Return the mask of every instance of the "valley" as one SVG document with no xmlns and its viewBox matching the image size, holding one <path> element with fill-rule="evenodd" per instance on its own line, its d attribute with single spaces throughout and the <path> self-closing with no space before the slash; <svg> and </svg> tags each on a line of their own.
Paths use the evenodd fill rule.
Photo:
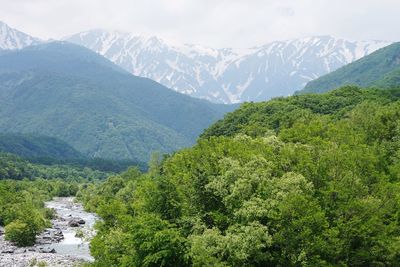
<svg viewBox="0 0 400 267">
<path fill-rule="evenodd" d="M 190 267 L 282 266 L 317 267 L 400 266 L 400 51 L 399 34 L 391 29 L 399 17 L 395 4 L 389 9 L 389 1 L 376 5 L 366 0 L 361 8 L 352 2 L 324 1 L 305 4 L 292 1 L 140 1 L 105 0 L 100 3 L 44 0 L 33 3 L 13 1 L 1 5 L 0 16 L 22 30 L 0 21 L 0 267 Z M 197 40 L 214 45 L 192 44 Z M 326 32 L 342 37 L 331 37 Z"/>
</svg>

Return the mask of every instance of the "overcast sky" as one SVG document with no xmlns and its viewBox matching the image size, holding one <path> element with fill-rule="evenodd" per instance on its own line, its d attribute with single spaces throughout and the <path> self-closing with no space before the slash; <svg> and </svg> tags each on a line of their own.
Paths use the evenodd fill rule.
<svg viewBox="0 0 400 267">
<path fill-rule="evenodd" d="M 330 35 L 354 40 L 371 39 L 400 41 L 400 0 L 0 0 L 0 20 L 31 35 L 45 39 L 51 38 L 58 39 L 64 36 L 94 28 L 125 31 L 145 35 L 156 35 L 174 41 L 186 43 L 195 43 L 217 47 L 246 47 L 258 45 L 273 41 L 316 35 Z"/>
</svg>

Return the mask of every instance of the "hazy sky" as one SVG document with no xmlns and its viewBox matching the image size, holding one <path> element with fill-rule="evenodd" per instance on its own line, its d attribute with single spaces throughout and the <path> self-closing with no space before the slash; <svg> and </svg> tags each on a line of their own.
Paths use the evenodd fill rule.
<svg viewBox="0 0 400 267">
<path fill-rule="evenodd" d="M 0 19 L 10 25 L 29 34 L 45 39 L 52 38 L 57 39 L 67 35 L 94 28 L 101 28 L 124 31 L 147 35 L 156 35 L 179 42 L 196 43 L 217 47 L 245 47 L 258 45 L 272 41 L 315 35 L 331 35 L 355 40 L 366 39 L 378 39 L 394 41 L 400 41 L 400 0 L 111 0 L 0 0 Z"/>
</svg>

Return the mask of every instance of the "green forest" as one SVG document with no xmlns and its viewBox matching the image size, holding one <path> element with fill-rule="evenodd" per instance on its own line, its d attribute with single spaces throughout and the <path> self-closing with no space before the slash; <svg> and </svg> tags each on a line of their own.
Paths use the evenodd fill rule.
<svg viewBox="0 0 400 267">
<path fill-rule="evenodd" d="M 323 1 L 306 5 L 293 1 L 154 1 L 112 1 L 99 5 L 97 1 L 44 1 L 12 1 L 0 5 L 0 94 L 0 267 L 362 267 L 400 267 L 400 33 L 394 26 L 400 19 L 400 1 L 393 1 L 364 1 L 362 9 L 350 1 Z"/>
<path fill-rule="evenodd" d="M 365 90 L 355 87 L 346 87 L 321 95 L 299 95 L 258 103 L 247 103 L 206 130 L 193 147 L 181 150 L 169 156 L 153 155 L 148 172 L 142 173 L 134 167 L 121 174 L 112 176 L 103 182 L 89 185 L 78 192 L 78 198 L 88 210 L 96 212 L 102 219 L 97 226 L 97 234 L 91 243 L 91 252 L 95 259 L 94 266 L 396 266 L 400 260 L 400 90 Z"/>
<path fill-rule="evenodd" d="M 308 94 L 276 99 L 259 103 L 246 103 L 204 131 L 194 146 L 169 155 L 153 154 L 146 173 L 135 165 L 120 173 L 105 172 L 87 167 L 58 164 L 45 165 L 8 153 L 0 153 L 0 226 L 5 226 L 5 238 L 20 246 L 34 245 L 36 235 L 48 227 L 54 212 L 44 206 L 44 202 L 56 196 L 76 196 L 88 211 L 94 212 L 101 218 L 96 225 L 97 235 L 91 240 L 90 249 L 95 261 L 89 265 L 102 266 L 396 266 L 400 258 L 400 89 L 387 90 L 367 89 L 349 86 L 323 94 Z"/>
</svg>

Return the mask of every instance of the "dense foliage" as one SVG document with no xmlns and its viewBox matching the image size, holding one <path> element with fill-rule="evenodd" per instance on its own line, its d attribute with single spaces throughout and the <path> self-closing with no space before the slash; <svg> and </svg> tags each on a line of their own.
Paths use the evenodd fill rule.
<svg viewBox="0 0 400 267">
<path fill-rule="evenodd" d="M 312 81 L 310 81 L 300 93 L 317 93 L 326 92 L 345 85 L 356 85 L 364 87 L 372 87 L 376 86 L 380 88 L 387 88 L 400 87 L 400 43 L 395 43 L 393 44 L 378 50 L 373 53 L 330 73 Z"/>
<path fill-rule="evenodd" d="M 85 48 L 63 42 L 55 42 L 28 47 L 24 49 L 0 54 L 0 93 L 1 97 L 0 122 L 0 132 L 35 133 L 60 138 L 87 156 L 111 159 L 128 159 L 146 163 L 153 151 L 169 152 L 193 144 L 198 135 L 213 122 L 222 117 L 225 112 L 233 107 L 213 104 L 204 100 L 195 99 L 175 92 L 151 80 L 134 76 L 124 71 L 101 56 Z"/>
<path fill-rule="evenodd" d="M 44 179 L 60 179 L 68 181 L 91 181 L 105 179 L 108 175 L 108 173 L 95 170 L 85 167 L 86 168 L 73 167 L 66 165 L 53 165 L 49 166 L 31 163 L 12 154 L 4 153 L 0 153 L 0 180 L 8 179 L 19 180 L 27 179 L 32 180 L 41 178 Z"/>
<path fill-rule="evenodd" d="M 103 172 L 109 172 L 118 173 L 127 170 L 131 166 L 136 166 L 143 171 L 148 169 L 147 163 L 141 161 L 131 160 L 114 160 L 99 158 L 70 159 L 64 160 L 60 160 L 52 158 L 44 158 L 30 158 L 29 161 L 35 163 L 47 165 L 65 165 L 70 166 L 76 168 L 89 168 L 93 170 L 97 170 Z"/>
<path fill-rule="evenodd" d="M 396 266 L 400 260 L 400 103 L 400 90 L 385 91 L 373 90 L 364 91 L 350 86 L 324 95 L 308 95 L 277 99 L 264 103 L 246 104 L 206 131 L 194 147 L 180 151 L 167 158 L 154 158 L 148 173 L 142 174 L 136 169 L 111 177 L 101 184 L 88 186 L 78 194 L 88 209 L 95 211 L 104 219 L 98 226 L 98 232 L 91 244 L 91 251 L 96 260 L 94 266 L 364 266 Z"/>
<path fill-rule="evenodd" d="M 333 120 L 335 122 L 340 119 L 344 119 L 351 110 L 362 103 L 373 102 L 382 106 L 388 103 L 396 101 L 400 98 L 400 90 L 361 90 L 360 88 L 352 86 L 348 86 L 326 94 L 296 95 L 292 97 L 274 99 L 267 102 L 255 103 L 244 103 L 240 109 L 226 115 L 224 119 L 219 121 L 207 129 L 202 135 L 203 138 L 214 136 L 233 136 L 240 133 L 255 137 L 264 135 L 269 130 L 279 133 L 281 129 L 291 128 L 296 124 L 306 123 L 308 118 L 312 118 L 316 116 Z"/>
</svg>

